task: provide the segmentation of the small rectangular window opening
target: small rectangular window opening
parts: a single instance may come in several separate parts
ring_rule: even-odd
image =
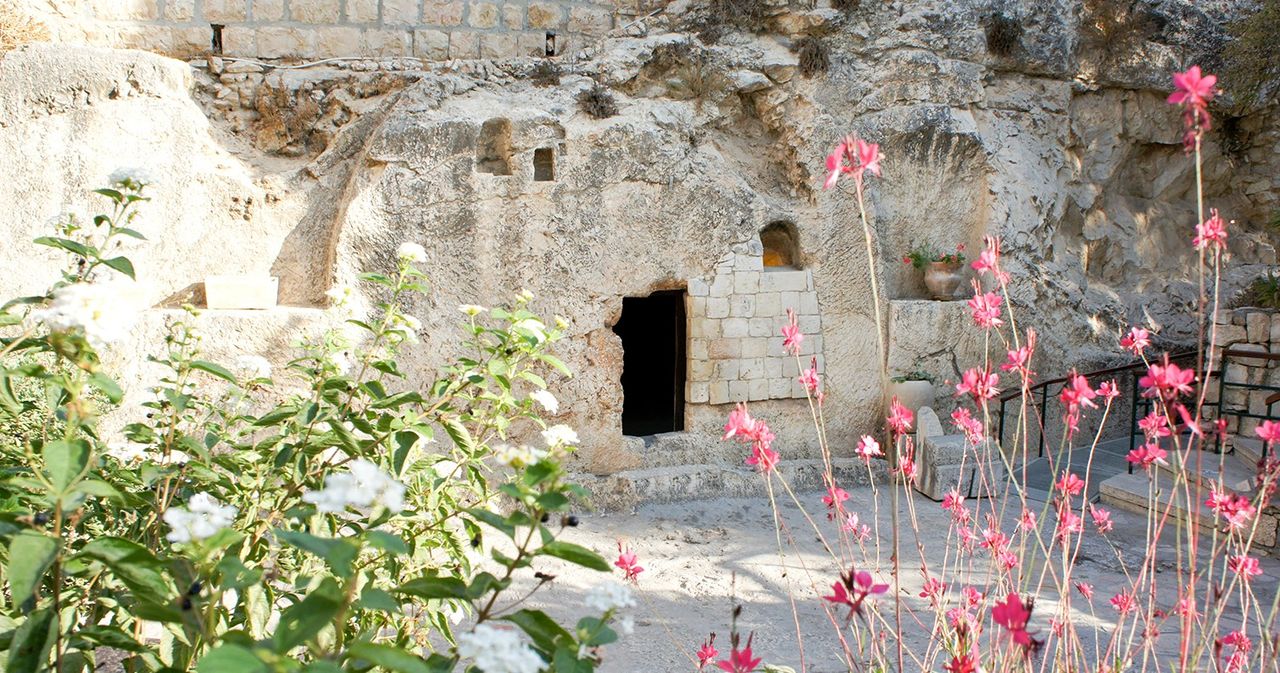
[[[225,26],[220,24],[211,24],[211,51],[213,55],[223,55],[223,30]]]
[[[656,292],[647,297],[624,297],[621,317],[612,330],[621,338],[623,350],[623,369],[620,382],[623,389],[622,429],[626,436],[647,436],[660,433],[682,431],[684,426],[686,368],[685,327],[685,292],[681,290]]]
[[[555,157],[553,148],[536,148],[533,156],[534,178],[535,181],[555,181]]]
[[[556,47],[556,34],[552,31],[547,31],[545,34],[545,56],[555,56],[557,52]]]

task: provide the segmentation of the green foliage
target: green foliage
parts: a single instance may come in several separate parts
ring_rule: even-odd
[[[1280,309],[1280,277],[1276,276],[1274,272],[1268,271],[1266,275],[1256,278],[1243,292],[1233,305],[1239,307],[1245,306],[1275,309]]]
[[[108,434],[97,423],[101,410],[125,394],[96,356],[95,332],[108,326],[69,313],[53,320],[59,290],[89,288],[112,274],[133,275],[129,260],[104,254],[116,235],[142,237],[126,227],[146,184],[126,177],[98,193],[112,202],[113,212],[83,224],[69,220],[41,243],[66,251],[73,261],[50,294],[3,306],[0,324],[22,326],[21,333],[0,338],[0,417],[7,440],[0,444],[0,540],[5,560],[2,578],[10,600],[0,604],[0,646],[12,671],[92,671],[102,647],[118,651],[126,671],[272,672],[399,671],[434,673],[470,667],[454,648],[454,620],[507,621],[524,632],[525,646],[552,671],[592,671],[600,659],[594,648],[613,639],[614,608],[583,615],[572,630],[533,609],[513,610],[523,597],[510,595],[515,577],[548,557],[608,573],[608,562],[592,550],[557,538],[584,490],[568,481],[563,462],[577,438],[565,427],[547,428],[536,409],[547,402],[546,383],[569,372],[549,350],[562,336],[528,309],[528,294],[499,309],[466,308],[464,353],[423,390],[408,385],[397,358],[419,324],[403,308],[428,286],[411,249],[400,254],[395,270],[361,276],[379,298],[372,315],[348,321],[358,337],[336,330],[303,341],[283,371],[273,373],[265,362],[228,366],[204,359],[195,313],[176,322],[152,364],[164,371],[134,421]],[[545,449],[505,445],[543,430]],[[158,642],[144,638],[144,620],[165,630]]]
[[[1230,25],[1228,30],[1232,39],[1228,40],[1222,54],[1224,68],[1220,82],[1223,87],[1245,105],[1265,104],[1268,100],[1272,100],[1280,77],[1280,59],[1275,51],[1280,40],[1280,0],[1262,0],[1256,13],[1241,18]]]
[[[963,245],[958,245],[954,252],[942,253],[932,244],[918,244],[912,246],[904,256],[903,261],[917,269],[924,269],[929,263],[943,263],[948,265],[957,266],[963,264],[965,260],[963,253]]]

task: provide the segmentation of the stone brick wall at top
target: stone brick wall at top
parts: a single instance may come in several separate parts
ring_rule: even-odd
[[[1270,409],[1264,401],[1280,389],[1280,360],[1270,360],[1242,355],[1229,357],[1222,375],[1229,384],[1247,384],[1257,386],[1271,386],[1272,389],[1250,390],[1228,386],[1223,394],[1222,405],[1230,433],[1252,438],[1260,419],[1233,415],[1242,412],[1263,416],[1273,413],[1280,414],[1280,402]],[[1221,345],[1215,353],[1214,370],[1220,369],[1222,347],[1237,352],[1266,354],[1280,352],[1280,312],[1259,308],[1242,308],[1233,310],[1220,310],[1216,318],[1217,343]],[[1219,389],[1216,383],[1211,383],[1208,393],[1208,402],[1218,402]]]
[[[213,24],[221,26],[223,55],[254,58],[415,57],[432,60],[476,58],[505,58],[546,55],[548,32],[555,34],[555,53],[581,48],[614,28],[616,15],[624,18],[640,11],[632,0],[87,0],[79,21],[86,42],[106,46],[142,48],[187,58],[209,52],[213,39]]]

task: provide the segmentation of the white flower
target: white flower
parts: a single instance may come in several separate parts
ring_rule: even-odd
[[[530,398],[539,404],[544,410],[553,415],[558,412],[559,405],[558,401],[553,394],[546,390],[538,390],[530,394]]]
[[[453,476],[458,467],[458,463],[454,461],[446,459],[435,463],[432,468],[436,475],[441,478],[447,478]]]
[[[516,322],[512,326],[512,330],[523,336],[533,339],[536,344],[540,344],[547,340],[546,327],[541,321],[531,318],[527,318]]]
[[[550,448],[562,445],[568,446],[579,444],[579,439],[577,433],[573,429],[566,425],[561,424],[550,427],[540,433]]]
[[[108,178],[111,185],[121,185],[127,180],[144,185],[148,185],[155,184],[156,180],[151,172],[144,168],[132,167],[122,167],[115,170]]]
[[[332,306],[339,307],[346,305],[350,300],[353,295],[353,290],[350,286],[344,285],[336,285],[326,291],[325,295],[330,301]]]
[[[473,659],[477,668],[486,673],[537,673],[543,669],[546,664],[531,647],[522,641],[518,633],[513,629],[502,629],[483,623],[477,625],[472,633],[465,633],[457,636],[457,651],[460,657]]]
[[[630,615],[624,615],[618,620],[617,625],[622,634],[629,635],[633,633],[634,629],[634,618]]]
[[[148,446],[140,443],[128,441],[112,441],[107,446],[106,455],[111,457],[122,463],[128,463],[141,460],[148,455]]]
[[[421,263],[426,261],[427,257],[426,251],[421,245],[411,242],[404,242],[397,249],[397,257],[402,260],[411,263]]]
[[[344,376],[350,373],[353,365],[352,359],[346,351],[334,353],[329,356],[329,361],[333,366],[337,373]]]
[[[493,454],[500,463],[510,466],[517,467],[534,464],[548,455],[548,451],[524,445],[516,447],[504,444],[493,447]]]
[[[534,299],[534,295],[530,291],[526,289],[522,289],[516,296],[517,300],[521,302],[528,302]]]
[[[224,528],[231,526],[237,511],[235,507],[223,505],[209,494],[201,492],[191,497],[185,508],[171,507],[164,512],[163,521],[173,529],[167,536],[168,540],[175,543],[184,543],[206,539],[214,535]]]
[[[602,613],[612,610],[633,607],[636,603],[629,587],[616,581],[607,581],[598,585],[588,592],[584,599],[584,605]]]
[[[323,490],[306,492],[302,500],[316,505],[318,511],[332,513],[343,512],[349,507],[362,509],[377,505],[394,512],[400,512],[404,507],[405,486],[367,459],[360,458],[351,463],[349,472],[328,475]]]
[[[417,334],[421,329],[421,323],[416,317],[409,315],[398,315],[391,323],[387,329],[388,334],[394,337],[399,341],[414,343],[418,342]]]
[[[77,227],[84,228],[93,224],[94,219],[83,207],[69,205],[64,207],[62,211],[47,221],[47,226],[61,231],[63,226],[69,223]]]
[[[473,304],[465,304],[458,306],[459,310],[470,317],[474,317],[486,311],[486,308],[482,306]]]
[[[89,343],[96,349],[124,340],[129,335],[130,329],[136,316],[133,304],[127,298],[133,290],[132,286],[121,281],[111,281],[98,283],[76,283],[56,289],[48,306],[31,312],[32,319],[42,322],[53,332],[82,331]]]
[[[155,452],[149,452],[146,457],[149,460],[161,465],[179,465],[188,463],[191,459],[189,454],[178,450],[171,450],[167,456],[161,453]]]
[[[234,367],[242,378],[255,379],[271,377],[272,368],[270,362],[262,356],[246,354],[238,357],[235,362]]]

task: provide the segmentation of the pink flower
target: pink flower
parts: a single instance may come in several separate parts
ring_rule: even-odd
[[[714,646],[714,642],[716,637],[716,633],[711,633],[708,640],[705,640],[697,652],[698,661],[698,670],[702,670],[707,664],[712,662],[719,654],[718,650]]]
[[[1099,395],[1090,386],[1087,379],[1073,370],[1069,377],[1068,383],[1063,388],[1060,394],[1060,400],[1065,407],[1064,420],[1067,426],[1069,435],[1074,434],[1078,429],[1081,412],[1083,408],[1097,408],[1097,404],[1092,400]]]
[[[896,395],[892,399],[890,407],[890,413],[887,419],[888,425],[893,431],[895,435],[901,435],[911,431],[914,419],[914,415],[912,411],[901,404]]]
[[[973,283],[975,291],[975,295],[968,302],[974,322],[977,326],[986,329],[998,327],[1004,323],[1001,319],[1001,310],[1002,298],[997,294],[993,292],[982,293],[976,279]]]
[[[942,503],[942,508],[946,511],[950,512],[954,521],[961,523],[968,521],[969,517],[969,512],[964,504],[964,497],[956,487],[945,494]]]
[[[753,658],[752,647],[753,633],[743,649],[739,650],[735,642],[729,659],[716,662],[719,668],[727,673],[753,673],[761,663],[762,658]]]
[[[957,395],[971,394],[978,403],[993,398],[998,394],[999,374],[972,368],[963,373],[961,382],[956,385]]]
[[[925,582],[919,596],[930,600],[930,603],[936,607],[939,605],[942,594],[946,591],[946,585],[938,578],[934,577],[930,577]]]
[[[1243,555],[1233,555],[1228,560],[1228,568],[1241,577],[1246,582],[1263,573],[1256,558],[1241,554]]]
[[[762,473],[770,473],[774,471],[780,459],[779,453],[766,446],[757,444],[752,446],[752,452],[745,462],[746,464],[757,468]]]
[[[1056,489],[1065,496],[1069,497],[1079,495],[1083,490],[1086,483],[1073,473],[1067,472],[1055,484]]]
[[[989,272],[995,280],[1002,285],[1008,283],[1009,275],[999,269],[999,264],[1001,241],[1000,237],[988,236],[984,238],[985,247],[976,260],[971,263],[971,267],[980,274]]]
[[[737,436],[740,441],[754,441],[764,423],[750,416],[744,403],[738,403],[735,408],[730,412],[729,417],[724,429],[723,441]]]
[[[637,555],[632,550],[624,548],[621,542],[618,542],[619,555],[614,565],[624,571],[624,579],[630,581],[636,581],[640,573],[644,572],[644,568],[638,565]]]
[[[1122,592],[1115,595],[1110,599],[1110,603],[1119,613],[1124,614],[1131,612],[1136,608],[1136,601],[1130,593]]]
[[[884,455],[879,444],[875,439],[868,435],[863,435],[855,448],[855,454],[862,458],[864,461],[869,463],[872,457],[878,457]]]
[[[868,143],[855,136],[849,136],[839,143],[826,160],[827,177],[824,183],[824,188],[829,189],[835,186],[842,175],[851,174],[860,187],[864,171],[872,173],[878,177],[881,175],[880,158],[877,144]]]
[[[1036,646],[1036,642],[1027,629],[1031,611],[1029,605],[1023,603],[1016,593],[1010,593],[1005,602],[996,604],[992,609],[991,614],[993,620],[1008,631],[1015,642],[1027,650],[1031,650]]]
[[[857,541],[865,541],[871,538],[871,532],[869,524],[861,524],[857,512],[848,512],[841,526],[843,531],[851,533]]]
[[[1220,216],[1216,208],[1211,210],[1211,218],[1196,226],[1197,234],[1193,239],[1193,244],[1196,249],[1203,250],[1212,245],[1220,249],[1225,248],[1227,240],[1226,224]]]
[[[964,586],[961,591],[965,604],[966,609],[976,609],[980,604],[984,597],[983,593],[978,590],[973,586]]]
[[[1139,426],[1149,440],[1157,440],[1160,438],[1172,436],[1172,431],[1169,426],[1167,417],[1155,411],[1151,411],[1146,417],[1139,421]]]
[[[875,583],[871,574],[866,571],[851,571],[842,573],[840,580],[832,585],[833,594],[822,598],[829,602],[850,606],[850,616],[857,614],[861,615],[862,605],[867,598],[886,593],[889,588],[888,584]]]
[[[894,474],[901,474],[908,483],[915,483],[917,475],[917,466],[914,460],[914,453],[911,438],[907,436],[904,440],[904,450],[899,457],[898,466],[892,470]]]
[[[1193,370],[1184,370],[1169,362],[1167,353],[1163,360],[1163,364],[1153,364],[1148,368],[1148,373],[1139,379],[1139,385],[1145,388],[1144,396],[1149,397],[1159,396],[1168,401],[1193,392],[1192,383],[1196,377]]]
[[[1025,344],[1016,349],[1008,350],[1006,363],[1001,365],[1001,370],[1006,372],[1017,371],[1027,380],[1035,374],[1029,369],[1031,358],[1035,350],[1037,336],[1035,330],[1029,329],[1027,333],[1027,338]]]
[[[1280,441],[1280,423],[1268,420],[1265,420],[1257,426],[1256,431],[1257,436],[1269,445],[1272,445]]]
[[[1127,454],[1126,459],[1129,463],[1149,470],[1153,464],[1167,464],[1166,460],[1167,452],[1154,443],[1146,443],[1140,447],[1131,451]]]
[[[1093,594],[1093,586],[1085,582],[1079,581],[1075,583],[1075,588],[1088,600],[1092,600]]]
[[[786,352],[791,355],[798,355],[804,338],[798,326],[797,317],[793,309],[787,308],[788,324],[783,327],[782,331],[784,338],[783,345]]]
[[[1149,331],[1140,327],[1133,326],[1129,332],[1120,339],[1120,345],[1131,353],[1136,356],[1141,357],[1145,350],[1151,346],[1150,334]]]
[[[953,656],[950,662],[946,663],[943,668],[946,673],[977,673],[981,670],[978,662],[974,655],[966,653]]]
[[[951,417],[955,426],[965,434],[968,441],[973,444],[978,444],[984,439],[984,427],[980,420],[973,418],[969,410],[963,407],[959,407],[953,411]]]
[[[1206,107],[1209,101],[1213,99],[1215,95],[1216,75],[1202,75],[1200,67],[1193,64],[1186,72],[1173,74],[1174,92],[1169,95],[1167,102],[1171,104],[1202,108]]]
[[[1205,503],[1209,508],[1226,521],[1229,527],[1238,530],[1243,528],[1256,515],[1256,510],[1251,501],[1247,498],[1225,491],[1219,491],[1215,485]]]
[[[1119,397],[1121,393],[1115,380],[1102,382],[1097,390],[1098,395],[1108,401],[1113,400]]]
[[[1111,519],[1111,513],[1103,508],[1090,504],[1089,511],[1093,524],[1099,531],[1104,533],[1113,530],[1114,523]]]
[[[827,494],[822,497],[822,501],[830,511],[827,518],[834,518],[835,513],[843,510],[843,503],[850,498],[849,494],[843,489],[833,485],[829,486]]]
[[[1022,511],[1019,521],[1018,528],[1023,532],[1031,532],[1036,530],[1037,522],[1037,516],[1035,512],[1030,509],[1024,508]]]
[[[811,361],[811,366],[799,375],[798,380],[806,389],[811,394],[817,394],[820,384],[820,378],[817,372],[816,356]]]
[[[1071,534],[1078,534],[1083,532],[1083,521],[1074,511],[1067,507],[1060,507],[1057,511],[1059,520],[1057,529],[1055,535],[1061,543],[1066,544]]]

